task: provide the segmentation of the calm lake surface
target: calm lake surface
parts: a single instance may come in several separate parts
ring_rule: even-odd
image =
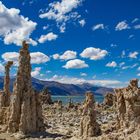
[[[71,97],[72,102],[77,103],[81,103],[85,100],[85,96],[52,96],[52,99],[53,101],[60,100],[64,103],[62,104],[67,104],[69,101]],[[96,102],[100,103],[103,102],[103,98],[105,98],[103,96],[95,95],[95,98]]]

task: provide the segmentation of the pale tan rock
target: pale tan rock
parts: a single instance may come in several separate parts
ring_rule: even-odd
[[[95,104],[93,93],[89,92],[86,93],[86,98],[83,109],[83,114],[82,114],[83,116],[81,120],[80,129],[80,136],[85,137],[90,137],[97,136],[101,134],[101,131],[99,125],[96,121],[96,117]]]
[[[107,93],[104,98],[104,100],[103,104],[109,106],[113,106],[115,103],[115,95],[112,93]]]
[[[50,91],[46,88],[44,89],[43,90],[40,94],[41,102],[43,105],[52,104],[54,102],[52,100]]]
[[[139,120],[140,116],[140,90],[138,86],[138,79],[135,79],[131,80],[129,85],[128,86],[128,87],[120,89],[115,89],[115,91],[117,98],[117,104],[118,118],[118,122],[120,127],[118,127],[123,129],[128,128],[130,128],[127,130],[131,132],[131,133],[140,126]]]
[[[20,51],[19,61],[19,65],[17,75],[16,80],[14,85],[13,94],[11,101],[9,113],[8,132],[14,133],[19,131],[25,134],[27,133],[31,133],[43,130],[44,128],[42,114],[42,110],[39,99],[40,99],[38,94],[33,90],[31,80],[31,69],[30,58],[31,60],[30,54],[28,50],[28,43],[27,45],[25,41],[23,42],[23,46]]]
[[[5,73],[4,82],[4,86],[3,91],[0,92],[0,107],[8,107],[10,103],[10,95],[11,95],[10,91],[9,87],[10,89],[10,69],[13,64],[13,61],[8,61],[6,65],[5,66]]]
[[[5,67],[5,72],[4,85],[4,91],[6,95],[5,100],[5,106],[9,106],[10,102],[10,88],[9,90],[10,86],[10,76],[9,72],[10,74],[10,69],[13,64],[13,61],[8,61],[8,62]]]
[[[3,91],[0,92],[0,124],[5,125],[7,126],[3,128],[5,129],[2,129],[2,131],[3,131],[7,130],[5,128],[7,128],[8,117],[9,113],[9,107],[8,109],[10,102],[10,95],[11,95],[9,87],[10,85],[10,76],[9,72],[10,74],[10,69],[13,63],[12,61],[8,61],[6,65],[5,66],[5,73],[4,82],[4,86]]]

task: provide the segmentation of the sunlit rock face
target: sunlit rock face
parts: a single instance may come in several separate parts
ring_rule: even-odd
[[[140,90],[138,86],[138,79],[134,79],[132,80],[131,80],[128,86],[128,87],[120,89],[115,89],[116,94],[117,98],[117,105],[119,126],[118,127],[123,129],[126,128],[131,129],[129,130],[133,131],[139,127],[140,127]]]
[[[3,91],[0,92],[0,108],[3,107],[8,107],[10,103],[10,88],[9,90],[10,86],[10,69],[13,64],[13,62],[12,61],[8,61],[6,65],[5,66],[5,72],[4,83],[4,87]]]
[[[84,103],[83,110],[83,111],[80,127],[80,136],[85,138],[87,137],[91,137],[100,135],[101,131],[99,125],[96,121],[96,115],[95,106],[95,102],[93,93],[89,92],[87,92],[86,95],[86,99]]]
[[[46,105],[54,103],[52,101],[50,90],[49,92],[48,88],[44,88],[42,92],[40,94],[41,101],[42,105]]]
[[[107,106],[111,106],[115,105],[115,98],[116,98],[114,94],[112,93],[107,93],[104,98],[104,100],[103,104]]]
[[[13,133],[18,131],[27,134],[25,133],[30,133],[40,131],[44,129],[43,125],[42,110],[40,102],[38,101],[39,99],[38,94],[36,94],[32,87],[31,78],[31,69],[30,58],[31,60],[30,54],[28,50],[28,45],[24,40],[23,45],[20,51],[19,62],[18,70],[16,80],[14,84],[13,95],[11,99],[11,102],[9,112],[9,113],[8,132],[12,132]]]

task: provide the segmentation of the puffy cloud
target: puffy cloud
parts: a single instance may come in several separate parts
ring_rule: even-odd
[[[86,23],[87,22],[83,19],[79,21],[79,24],[83,27],[84,27]]]
[[[39,64],[48,62],[50,59],[47,55],[41,52],[34,52],[30,54],[31,56],[31,63],[34,64]]]
[[[126,21],[122,21],[120,22],[116,25],[115,30],[118,31],[129,29],[130,29],[130,28]]]
[[[18,9],[13,8],[9,9],[4,6],[0,0],[0,30],[1,28],[0,32],[0,36],[4,38],[4,42],[5,44],[9,44],[13,43],[19,46],[20,46],[23,40],[29,39],[31,34],[36,27],[37,23],[36,23],[32,21],[27,18],[26,18],[21,15],[18,14],[20,14],[20,10]]]
[[[117,63],[114,61],[108,63],[107,62],[106,67],[114,67],[112,68],[117,67]]]
[[[60,55],[58,54],[54,54],[53,57],[54,61],[55,60],[59,59]]]
[[[61,2],[53,2],[49,4],[49,8],[48,8],[47,12],[40,14],[39,17],[43,19],[44,18],[46,18],[50,20],[54,20],[58,23],[57,24],[61,29],[62,32],[62,28],[65,29],[66,24],[65,24],[68,20],[75,19],[79,18],[81,16],[76,12],[72,12],[73,9],[75,9],[81,4],[82,0],[61,0]]]
[[[50,59],[48,56],[43,53],[39,52],[32,52],[34,53],[30,53],[31,59],[31,63],[34,64],[39,64],[48,62]],[[2,53],[2,58],[6,61],[13,61],[16,66],[18,63],[18,61],[19,53],[15,52],[7,52],[3,54]]]
[[[2,58],[6,61],[17,61],[19,56],[19,53],[15,52],[7,52],[3,54],[2,53]]]
[[[33,44],[31,45],[36,46],[38,43],[34,40],[30,38],[25,41],[29,44]]]
[[[140,77],[140,73],[139,73],[136,75]]]
[[[129,55],[130,58],[135,58],[136,59],[138,54],[140,54],[136,51],[134,52],[130,52]]]
[[[53,55],[53,58],[56,59],[66,60],[75,59],[77,55],[77,52],[69,50],[67,51],[65,51],[62,55],[56,54]]]
[[[98,25],[94,25],[92,28],[93,31],[98,30],[104,30],[105,28],[104,24],[96,24]]]
[[[42,18],[55,19],[57,21],[61,21],[65,20],[66,17],[67,19],[66,14],[72,11],[73,9],[78,7],[81,2],[80,0],[70,0],[72,1],[67,0],[63,0],[60,2],[54,2],[49,4],[50,10],[47,12],[39,15],[40,18]]]
[[[38,41],[40,42],[38,43],[44,43],[45,41],[49,41],[56,40],[58,36],[59,35],[57,35],[52,32],[49,33],[45,35],[41,35],[41,36]]]
[[[32,78],[33,77],[36,77],[40,75],[41,67],[36,67],[31,73]]]
[[[108,53],[106,50],[101,50],[100,48],[88,47],[90,48],[86,48],[81,54],[80,53],[81,57],[86,58],[90,58],[92,60],[99,60],[104,58]]]
[[[79,59],[73,59],[75,60],[71,60],[66,63],[63,67],[67,69],[76,69],[85,68],[89,66],[85,63],[86,62]]]

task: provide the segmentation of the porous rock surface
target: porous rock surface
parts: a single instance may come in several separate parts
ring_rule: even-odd
[[[90,137],[97,136],[101,134],[101,131],[99,125],[96,120],[96,114],[95,107],[94,102],[95,104],[94,97],[93,93],[89,92],[87,92],[86,95],[86,99],[84,104],[82,116],[83,116],[81,120],[80,131],[80,136],[85,137],[83,138],[88,137]]]
[[[31,78],[31,69],[30,58],[31,60],[30,54],[28,50],[28,45],[24,40],[23,45],[20,51],[19,62],[18,70],[16,80],[14,86],[13,93],[10,105],[9,112],[8,127],[7,131],[13,133],[17,132],[21,132],[25,134],[28,133],[30,133],[37,132],[43,130],[43,125],[42,110],[41,105],[38,100],[39,100],[38,94],[36,94],[32,87]]]
[[[54,103],[53,102],[51,96],[51,92],[47,89],[49,88],[44,88],[42,92],[40,94],[41,101],[42,105],[46,105]]]
[[[138,79],[135,79],[131,80],[128,86],[129,87],[119,89],[115,89],[116,94],[117,98],[117,103],[118,119],[118,127],[119,129],[123,129],[127,128],[127,133],[131,133],[135,131],[136,129],[140,129],[140,88],[138,86]]]
[[[115,97],[114,93],[108,93],[104,96],[104,100],[103,104],[107,106],[111,106],[115,105]]]
[[[4,83],[4,87],[3,91],[0,92],[0,108],[4,107],[8,107],[10,103],[10,93],[11,95],[9,87],[10,85],[10,69],[13,64],[13,62],[12,61],[8,61],[6,65],[5,66],[5,72]]]

